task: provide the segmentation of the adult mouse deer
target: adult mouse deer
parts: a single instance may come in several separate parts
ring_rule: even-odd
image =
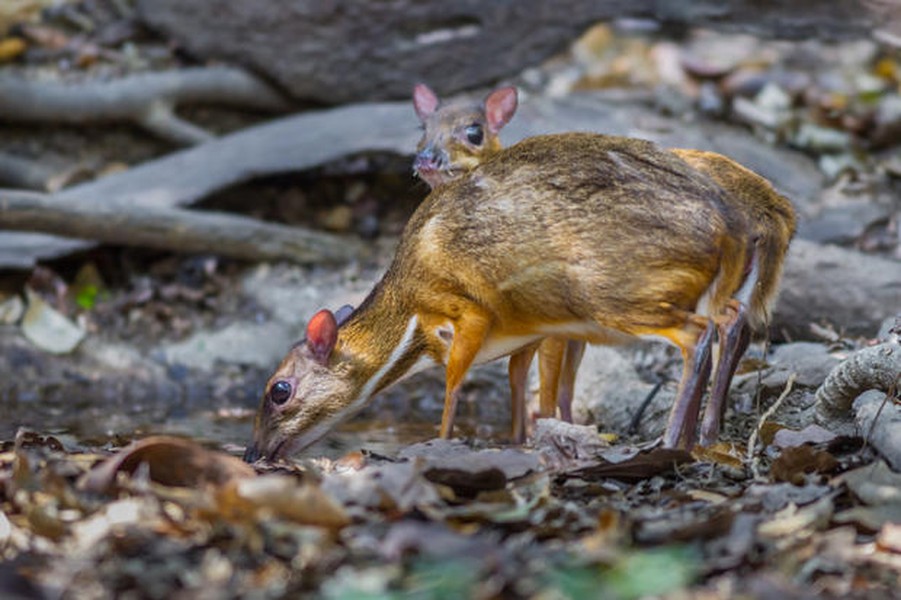
[[[550,335],[594,343],[613,343],[636,337],[662,338],[678,346],[685,357],[680,387],[664,439],[668,446],[692,446],[701,397],[710,373],[710,347],[717,321],[729,321],[734,299],[752,298],[765,248],[754,235],[745,211],[738,210],[723,188],[672,153],[642,140],[590,134],[564,134],[532,137],[489,157],[465,176],[438,185],[414,213],[404,231],[391,266],[364,302],[339,325],[331,311],[320,311],[308,323],[306,339],[292,348],[268,383],[255,421],[254,440],[244,458],[278,458],[312,443],[339,422],[353,415],[375,394],[408,375],[435,364],[446,366],[446,390],[440,435],[451,436],[459,388],[470,365],[508,355]]]

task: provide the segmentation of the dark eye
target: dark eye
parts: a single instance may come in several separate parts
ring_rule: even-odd
[[[468,141],[472,144],[477,146],[482,144],[484,135],[483,133],[482,126],[478,124],[472,124],[465,129],[465,134]]]
[[[287,381],[281,380],[274,383],[270,388],[268,396],[270,401],[274,404],[278,405],[282,405],[290,399],[292,392],[292,385]]]

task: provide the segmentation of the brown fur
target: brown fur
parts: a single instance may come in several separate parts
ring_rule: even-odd
[[[350,416],[366,380],[394,353],[414,315],[419,321],[406,352],[371,392],[375,393],[403,376],[402,367],[425,353],[447,367],[447,396],[441,434],[449,436],[458,386],[480,349],[511,337],[535,340],[565,329],[566,337],[599,343],[638,334],[666,337],[690,355],[706,320],[695,314],[700,298],[709,293],[711,314],[723,312],[744,278],[753,242],[745,212],[713,181],[670,152],[645,141],[590,134],[565,134],[530,138],[491,156],[464,178],[450,181],[434,190],[411,217],[389,270],[367,299],[339,330],[338,342],[326,368],[311,367],[303,344],[291,351],[269,383],[288,376],[298,383],[291,401],[276,408],[261,407],[255,431],[255,453],[276,457],[299,445],[308,444],[336,420]],[[452,327],[452,342],[439,334],[442,327]]]
[[[759,280],[751,299],[749,316],[750,326],[759,330],[769,319],[769,311],[775,299],[782,270],[783,261],[796,227],[795,212],[789,200],[778,193],[766,179],[726,157],[715,153],[686,149],[670,150],[694,168],[707,175],[728,193],[725,199],[734,209],[743,213],[751,229],[751,236],[756,238],[761,259]]]

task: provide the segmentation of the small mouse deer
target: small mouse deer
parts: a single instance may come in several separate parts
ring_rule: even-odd
[[[423,135],[418,144],[413,171],[432,188],[464,175],[503,148],[498,133],[512,119],[518,106],[518,95],[515,87],[501,87],[489,93],[481,103],[471,102],[443,103],[429,87],[421,83],[414,86],[413,99],[414,108],[423,128]],[[526,428],[526,400],[528,372],[537,349],[539,355],[540,387],[539,417],[554,417],[559,402],[562,419],[571,422],[571,404],[574,391],[575,374],[584,352],[584,343],[556,338],[547,338],[510,355],[509,363],[512,415],[512,440],[518,443],[524,441]]]
[[[406,226],[391,266],[363,303],[339,324],[331,311],[320,311],[309,322],[304,340],[291,349],[269,381],[255,420],[253,443],[244,456],[248,460],[279,458],[306,446],[361,409],[373,395],[409,375],[435,364],[445,366],[446,388],[440,435],[451,436],[460,384],[471,365],[506,356],[550,336],[606,345],[637,337],[664,338],[681,349],[684,359],[682,379],[664,439],[666,445],[688,447],[694,444],[701,397],[711,371],[710,347],[717,327],[737,320],[735,302],[747,306],[756,295],[762,264],[781,263],[755,235],[747,215],[721,186],[673,153],[641,140],[591,134],[535,136],[494,154],[462,177],[440,183],[417,209]]]
[[[432,188],[465,174],[485,160],[502,149],[498,134],[514,115],[518,102],[516,88],[504,87],[493,91],[480,103],[458,103],[442,104],[436,94],[425,84],[417,84],[414,88],[413,97],[414,107],[423,127],[423,135],[417,147],[417,153],[414,160],[414,172]]]
[[[721,387],[728,384],[748,343],[751,329],[760,330],[765,323],[778,286],[782,262],[795,227],[794,212],[789,201],[783,197],[763,178],[722,155],[694,150],[670,149],[697,170],[709,176],[727,192],[725,200],[746,216],[754,238],[764,247],[756,289],[746,306],[736,300],[731,309],[732,319],[717,324],[720,353],[715,380],[720,385],[712,390],[701,433],[701,443],[708,445],[714,443],[727,391]],[[501,88],[489,94],[481,104],[462,104],[444,106],[427,86],[420,84],[414,88],[414,106],[425,130],[417,148],[426,158],[441,157],[436,166],[449,165],[454,167],[427,173],[430,181],[445,181],[461,176],[502,148],[497,132],[511,120],[518,106],[515,88]],[[521,442],[525,431],[525,391],[528,370],[537,346],[539,358],[540,388],[539,417],[553,417],[558,406],[562,420],[571,422],[576,373],[584,353],[585,342],[552,337],[510,355],[510,380],[513,409],[513,439]],[[494,117],[481,146],[466,142],[464,136],[467,131],[482,132],[489,121],[489,111]],[[431,161],[421,161],[419,154],[415,162],[431,165]]]

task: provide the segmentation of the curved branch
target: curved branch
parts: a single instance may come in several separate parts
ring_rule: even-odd
[[[212,136],[194,125],[190,125],[174,116],[174,107],[183,104],[212,104],[272,111],[285,111],[290,105],[270,86],[241,69],[221,67],[211,67],[139,74],[108,82],[90,82],[72,86],[54,82],[31,81],[12,77],[0,77],[0,118],[10,121],[84,123],[89,122],[126,121],[135,123],[166,139],[180,144],[204,141]]]
[[[54,174],[51,170],[40,163],[6,153],[0,152],[0,183],[13,187],[35,190],[46,190],[49,182]]]
[[[19,231],[40,232],[121,245],[148,247],[187,253],[213,253],[234,258],[257,261],[285,259],[303,263],[348,261],[360,255],[363,247],[358,241],[299,227],[291,227],[223,213],[162,207],[114,206],[81,202],[61,202],[52,196],[30,192],[0,190],[0,227]]]
[[[138,116],[136,120],[141,126],[161,138],[185,145],[193,145],[203,143],[216,137],[206,130],[178,117],[169,103],[155,100],[142,115]]]
[[[833,369],[816,393],[816,411],[815,416],[817,423],[825,426],[837,422],[847,422],[853,418],[851,406],[855,399],[866,391],[874,389],[887,393],[896,385],[901,373],[901,344],[895,339],[857,351]]]

